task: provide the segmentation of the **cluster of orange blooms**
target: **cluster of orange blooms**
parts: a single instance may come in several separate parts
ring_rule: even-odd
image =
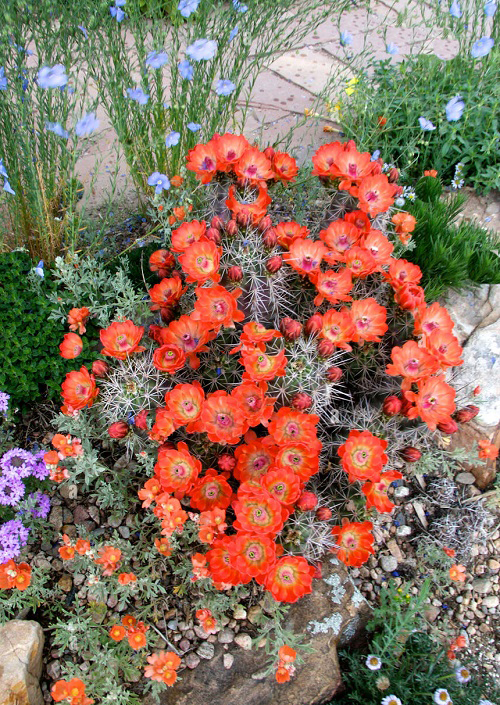
[[[68,701],[70,705],[92,705],[95,701],[89,698],[85,694],[86,685],[78,678],[74,678],[69,681],[61,680],[56,681],[51,690],[51,695],[55,702],[60,702],[66,700]]]
[[[146,633],[149,628],[142,621],[138,621],[131,615],[125,615],[121,621],[121,625],[116,624],[110,629],[109,634],[110,638],[117,642],[119,642],[126,638],[131,648],[135,650],[139,650],[145,646],[147,642],[146,637]]]
[[[283,683],[289,681],[291,676],[293,676],[295,671],[293,664],[296,658],[296,651],[285,643],[279,650],[278,655],[279,659],[275,675],[276,681],[279,683]]]
[[[65,435],[58,433],[52,437],[51,443],[56,450],[46,452],[42,458],[49,469],[51,481],[59,483],[70,477],[67,468],[59,466],[59,462],[66,458],[79,456],[83,454],[83,449],[81,443],[81,439],[77,438],[72,438],[71,435]]]
[[[28,564],[24,562],[16,564],[12,559],[0,565],[0,589],[9,589],[14,588],[23,592],[30,584],[31,580],[31,568]]]
[[[63,561],[68,561],[73,559],[76,553],[81,556],[90,556],[96,564],[102,566],[102,576],[110,576],[117,570],[122,557],[122,551],[118,548],[108,545],[103,546],[97,550],[97,557],[94,557],[94,552],[88,540],[80,538],[73,544],[67,534],[62,534],[63,546],[59,547],[58,551]],[[127,585],[137,581],[137,577],[132,573],[120,573],[118,577],[118,581],[120,585]]]

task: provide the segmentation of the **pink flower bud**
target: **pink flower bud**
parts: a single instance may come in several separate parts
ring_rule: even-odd
[[[334,354],[335,349],[335,345],[331,341],[326,339],[322,339],[319,343],[317,347],[318,353],[321,357],[329,357]]]
[[[270,216],[266,214],[259,222],[257,226],[259,232],[263,233],[267,231],[268,229],[272,227],[272,221]]]
[[[280,332],[281,332],[287,341],[293,341],[299,338],[302,332],[302,324],[299,322],[289,317],[284,317],[281,321],[279,325]]]
[[[297,501],[296,505],[300,510],[306,511],[314,509],[318,502],[318,498],[313,492],[307,491],[302,492],[302,493]]]
[[[238,226],[236,220],[232,219],[227,222],[225,226],[225,230],[227,234],[228,235],[232,237],[236,236],[238,233]]]
[[[440,432],[449,435],[453,434],[458,431],[458,426],[455,421],[451,419],[451,420],[444,422],[437,423],[437,427]]]
[[[319,508],[318,508],[315,515],[318,520],[322,521],[326,521],[332,518],[332,511],[327,507],[321,507]]]
[[[291,406],[295,409],[299,411],[304,411],[312,406],[312,399],[309,395],[305,393],[299,392],[292,398]]]
[[[219,216],[218,217],[217,215],[212,218],[211,223],[211,228],[215,228],[221,232],[224,230],[225,226],[224,220]]]
[[[398,169],[394,167],[389,171],[388,175],[388,179],[390,183],[394,183],[398,181],[400,175]]]
[[[268,248],[273,248],[277,243],[277,236],[274,228],[268,228],[262,237],[263,244]]]
[[[172,321],[174,318],[173,308],[171,307],[162,307],[160,310],[160,314],[161,318],[164,323],[168,323]]]
[[[92,373],[97,377],[105,377],[109,371],[109,367],[108,363],[102,360],[95,360],[92,364]]]
[[[249,210],[244,208],[236,215],[236,220],[239,225],[243,227],[247,227],[251,224],[252,218],[251,214]]]
[[[276,273],[281,267],[283,263],[281,256],[275,255],[269,259],[266,263],[266,269],[271,273]]]
[[[272,159],[275,153],[275,150],[270,146],[264,150],[264,155],[270,160]]]
[[[421,458],[422,454],[417,448],[413,447],[407,447],[402,450],[400,454],[404,461],[410,463],[415,463]]]
[[[231,472],[236,466],[236,458],[230,454],[224,453],[218,457],[217,462],[220,469],[224,471]]]
[[[211,241],[212,241],[216,244],[220,244],[221,240],[220,232],[218,228],[210,227],[205,233],[204,237]]]
[[[307,320],[304,326],[304,331],[307,335],[312,336],[318,335],[322,329],[323,325],[323,321],[322,317],[320,313],[315,313]]]
[[[116,439],[122,439],[126,437],[129,432],[129,428],[128,424],[124,421],[118,421],[110,425],[108,429],[108,433],[111,438]]]
[[[147,422],[147,418],[149,411],[144,409],[137,413],[134,418],[134,422],[136,427],[144,431],[148,430]]]
[[[243,278],[243,272],[241,268],[241,267],[234,265],[229,268],[226,273],[229,280],[233,282],[238,282],[242,280]]]
[[[480,410],[478,406],[472,405],[468,405],[455,413],[455,418],[458,423],[466,423],[472,420],[478,414]]]
[[[401,411],[403,404],[402,400],[398,397],[393,395],[386,398],[383,403],[383,412],[388,416],[393,416],[399,414]]]
[[[331,382],[333,383],[337,382],[342,378],[343,374],[343,370],[340,368],[336,366],[332,366],[327,370],[326,375],[327,379]]]

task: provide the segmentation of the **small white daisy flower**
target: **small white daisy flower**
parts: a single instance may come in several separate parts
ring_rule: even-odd
[[[380,669],[382,665],[382,661],[376,656],[371,654],[367,657],[366,661],[366,665],[370,670],[375,671]]]
[[[438,705],[452,705],[452,701],[450,697],[449,692],[445,689],[437,689],[433,695],[434,702]]]
[[[459,683],[464,684],[470,681],[471,679],[471,675],[470,670],[464,667],[460,667],[455,670],[455,672],[456,678]]]
[[[381,705],[402,705],[402,703],[400,699],[394,695],[390,695],[386,697],[381,701]]]

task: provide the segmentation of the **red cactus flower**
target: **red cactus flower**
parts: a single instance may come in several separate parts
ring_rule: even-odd
[[[190,432],[197,430],[198,426],[195,422],[200,418],[205,397],[204,392],[199,382],[195,381],[191,384],[178,384],[166,394],[165,399],[167,408],[171,414],[172,418],[177,425],[186,425],[187,431]]]
[[[353,337],[354,342],[367,341],[379,342],[388,329],[386,318],[387,312],[384,306],[378,304],[374,298],[370,298],[362,299],[353,301],[350,312],[355,331]]]
[[[478,415],[480,410],[478,406],[472,405],[468,405],[462,409],[458,410],[455,415],[455,418],[458,423],[466,423],[470,421]]]
[[[210,325],[201,321],[195,319],[191,316],[182,315],[178,320],[171,322],[167,328],[161,329],[161,341],[164,345],[173,344],[181,348],[184,352],[192,369],[198,369],[200,362],[197,353],[207,351],[206,343],[215,338],[217,334],[211,330]]]
[[[313,403],[313,401],[309,394],[302,393],[298,393],[292,398],[291,406],[296,410],[300,411],[304,411],[311,407]]]
[[[96,377],[106,377],[109,371],[109,367],[108,363],[103,360],[95,360],[92,364],[92,374]]]
[[[355,522],[349,523],[344,519],[343,526],[337,526],[332,528],[332,535],[336,538],[337,546],[335,552],[339,560],[348,566],[355,567],[359,567],[368,560],[370,555],[374,553],[373,545],[374,539],[371,530],[374,526],[370,521],[362,522]]]
[[[234,469],[234,477],[241,483],[248,481],[257,480],[266,473],[270,469],[274,462],[275,454],[275,448],[264,443],[260,440],[255,440],[248,444],[242,444],[235,449],[236,466]]]
[[[198,424],[199,429],[206,432],[210,441],[217,443],[237,444],[248,427],[242,410],[236,400],[224,391],[220,390],[209,395],[203,405],[201,415]]]
[[[367,213],[372,217],[378,214],[386,211],[393,205],[397,187],[389,182],[385,174],[374,175],[363,178],[357,187],[350,187],[350,194],[359,199],[359,208]]]
[[[265,382],[261,382],[259,385],[249,382],[245,382],[232,390],[231,396],[237,400],[244,413],[246,421],[251,428],[260,424],[267,426],[274,411],[274,405],[275,399],[270,397],[266,397],[265,393],[267,386]]]
[[[319,456],[317,450],[303,443],[289,443],[280,446],[276,453],[274,463],[277,468],[290,468],[303,482],[307,482],[319,469]]]
[[[242,280],[244,275],[243,276],[243,271],[241,267],[235,265],[228,268],[226,274],[229,280],[236,283]]]
[[[214,469],[208,469],[204,477],[197,481],[190,493],[192,507],[202,512],[211,510],[215,508],[225,509],[230,505],[232,496],[232,490],[226,479],[223,475],[218,475]]]
[[[387,365],[386,370],[387,374],[393,376],[403,376],[402,390],[409,390],[412,384],[420,380],[428,377],[436,372],[438,368],[438,364],[435,358],[426,349],[419,346],[414,340],[405,342],[402,347],[394,347],[391,352],[391,356],[392,364]]]
[[[453,333],[445,332],[440,330],[436,330],[426,337],[426,347],[437,361],[443,370],[449,367],[459,366],[463,364],[462,354],[463,350],[456,337]]]
[[[197,144],[194,148],[189,151],[186,167],[189,170],[194,172],[199,181],[203,184],[209,183],[215,175],[217,171],[217,157],[214,140],[206,144]]]
[[[314,241],[307,239],[297,238],[290,244],[288,252],[283,253],[283,259],[302,276],[309,275],[315,271],[319,271],[321,263],[327,251],[326,247],[320,240]]]
[[[330,224],[325,230],[320,231],[319,236],[325,243],[330,251],[326,259],[330,262],[341,262],[345,261],[346,253],[354,246],[359,243],[361,236],[361,231],[354,224],[350,223],[343,219],[338,219]]]
[[[306,239],[309,233],[309,229],[305,226],[302,226],[294,221],[281,222],[276,225],[274,229],[277,239],[277,241],[283,248],[288,249],[293,242],[297,239]]]
[[[239,358],[239,362],[244,365],[245,371],[242,376],[243,380],[249,380],[257,383],[264,381],[271,380],[279,376],[285,376],[285,369],[288,362],[283,349],[276,355],[272,356],[258,350],[251,351],[243,350],[241,358]]]
[[[193,318],[212,324],[212,326],[223,326],[229,328],[235,328],[235,322],[241,322],[244,318],[244,313],[237,308],[237,299],[242,294],[242,289],[237,289],[230,292],[222,286],[218,285],[211,287],[199,287],[195,289],[195,294],[197,299],[194,305],[194,311]]]
[[[189,453],[187,443],[181,442],[177,444],[177,449],[168,448],[159,450],[157,462],[155,466],[155,472],[158,477],[163,491],[168,493],[175,492],[180,492],[185,493],[191,490],[201,471],[201,462]]]
[[[394,296],[395,301],[402,310],[414,311],[425,304],[425,293],[423,287],[411,282],[406,282],[395,289]]]
[[[401,450],[400,454],[403,460],[410,463],[418,462],[422,456],[421,451],[414,447],[407,447]]]
[[[352,288],[352,275],[350,269],[344,268],[337,272],[330,270],[323,272],[314,272],[310,275],[310,279],[317,289],[318,294],[314,300],[314,305],[319,306],[326,300],[334,304],[340,301],[352,301],[352,297],[348,295]]]
[[[279,468],[269,471],[260,477],[260,483],[269,493],[273,497],[285,505],[293,505],[299,499],[301,490],[301,479],[290,469]]]
[[[232,504],[237,519],[233,522],[233,527],[240,531],[273,537],[281,530],[288,515],[282,504],[268,493],[263,487],[253,483],[244,483],[239,487],[237,499]]]
[[[348,342],[353,341],[355,334],[355,329],[351,313],[346,309],[339,311],[330,308],[323,316],[323,326],[320,335],[322,338],[330,342],[333,346],[350,351],[352,349]]]
[[[387,447],[387,441],[380,439],[368,431],[351,430],[345,443],[339,447],[337,452],[341,459],[343,469],[348,473],[348,478],[351,483],[357,480],[363,481],[368,480],[375,482],[378,481],[383,467],[387,462],[388,458],[384,451]]]
[[[407,412],[408,418],[413,419],[419,415],[431,430],[435,430],[438,423],[451,420],[451,415],[455,409],[454,397],[456,393],[454,389],[438,376],[427,379],[421,380],[417,383],[418,389],[418,394],[410,391],[405,392],[405,396],[409,401],[414,402],[415,406]]]
[[[272,157],[272,172],[273,170],[275,180],[285,183],[294,181],[298,173],[298,167],[295,159],[286,153],[275,151]]]
[[[159,277],[162,278],[166,277],[175,264],[175,259],[171,252],[165,249],[159,249],[152,253],[149,258],[149,267],[152,272],[157,272]]]
[[[268,259],[265,266],[268,271],[272,274],[276,273],[281,268],[283,264],[283,258],[279,255],[275,255]]]
[[[379,268],[389,263],[394,247],[383,233],[378,230],[370,230],[370,232],[362,238],[361,242],[363,247],[369,251],[376,262]]]
[[[128,355],[144,351],[146,348],[139,345],[144,333],[144,327],[140,326],[135,326],[131,320],[123,322],[114,322],[107,328],[100,331],[100,339],[103,346],[102,354],[122,360],[126,359]]]
[[[366,508],[374,507],[378,512],[385,513],[390,513],[393,509],[395,505],[387,496],[387,492],[389,487],[392,482],[403,477],[401,473],[395,470],[391,470],[386,472],[381,473],[380,478],[377,482],[369,482],[364,483],[361,489],[367,499]]]
[[[247,582],[252,578],[259,578],[264,579],[265,576],[276,562],[276,544],[269,537],[265,536],[256,535],[252,533],[237,533],[234,542],[230,543],[229,550],[232,564],[242,577],[243,582]]]
[[[340,367],[334,366],[331,367],[327,369],[326,375],[327,379],[331,382],[334,383],[338,382],[342,377],[343,375],[343,371]]]
[[[86,367],[82,366],[79,371],[75,370],[68,373],[61,387],[63,400],[65,405],[63,408],[63,413],[80,410],[86,407],[91,407],[99,392],[99,388],[96,388],[94,376],[89,373]]]
[[[266,181],[273,178],[272,166],[270,160],[261,152],[258,149],[249,147],[242,155],[233,168],[237,176],[242,182],[257,186],[258,185],[264,186]]]
[[[271,203],[271,198],[268,193],[267,189],[263,186],[258,186],[257,197],[251,201],[241,201],[236,198],[236,190],[234,185],[229,188],[228,198],[225,203],[235,219],[242,214],[248,214],[253,224],[257,224],[266,214],[268,205]],[[226,228],[226,232],[231,235],[237,234],[237,225],[236,232],[229,232],[229,222]]]
[[[176,229],[172,231],[171,241],[172,243],[172,251],[179,254],[185,252],[189,246],[198,241],[205,236],[207,230],[205,221],[192,220],[194,221],[185,222]]]
[[[312,592],[312,581],[314,573],[314,567],[308,564],[305,558],[298,556],[285,556],[278,560],[266,577],[265,586],[277,601],[291,603],[295,602],[301,597]]]
[[[186,356],[184,352],[178,345],[172,344],[166,344],[154,350],[153,359],[153,364],[158,370],[172,374],[185,366]]]
[[[319,416],[312,414],[308,414],[296,411],[288,407],[281,407],[273,416],[268,428],[270,434],[278,445],[285,445],[291,443],[302,443],[319,452],[322,446],[321,442],[317,438],[317,425],[319,421]]]
[[[79,356],[83,349],[83,342],[79,335],[72,333],[68,333],[64,335],[63,340],[59,346],[60,352],[61,357],[68,359],[73,359]]]
[[[251,147],[245,136],[226,133],[218,138],[215,144],[215,149],[217,157],[219,170],[226,172],[233,170],[247,149]]]
[[[199,240],[188,247],[178,258],[179,263],[187,276],[186,279],[187,283],[195,282],[202,284],[210,280],[216,283],[220,280],[220,276],[218,272],[222,250],[210,241]]]
[[[90,314],[89,310],[86,306],[81,308],[73,308],[68,312],[68,316],[67,321],[69,325],[69,330],[74,332],[77,331],[79,335],[85,334],[86,330],[85,324]]]
[[[302,325],[300,322],[293,319],[289,317],[285,317],[280,321],[279,328],[284,338],[289,341],[293,341],[298,339],[302,333]]]

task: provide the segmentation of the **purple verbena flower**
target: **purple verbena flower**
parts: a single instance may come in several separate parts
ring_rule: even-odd
[[[8,410],[8,400],[10,399],[10,395],[6,393],[2,392],[0,392],[0,413],[6,413]],[[3,164],[0,164],[0,166],[1,167],[3,167]],[[0,169],[0,174],[2,173],[1,168]],[[0,163],[1,163],[2,160],[0,158]]]
[[[41,451],[33,455],[34,461],[34,465],[31,472],[32,476],[39,480],[44,480],[51,474],[45,463],[43,459],[44,451]]]
[[[31,510],[32,515],[37,518],[46,519],[50,511],[51,503],[49,496],[39,492],[29,494],[29,499],[36,501],[38,507],[33,507]]]
[[[25,478],[30,475],[35,464],[34,456],[30,452],[20,448],[13,448],[5,453],[0,460],[0,466],[4,472],[4,474],[11,475],[20,478]]]
[[[0,478],[0,504],[8,506],[16,506],[25,494],[25,486],[21,479],[15,475],[3,474]]]
[[[27,544],[29,532],[29,529],[23,525],[21,521],[15,519],[6,522],[0,526],[0,565],[5,563],[12,559],[16,558],[20,553],[23,547]]]

